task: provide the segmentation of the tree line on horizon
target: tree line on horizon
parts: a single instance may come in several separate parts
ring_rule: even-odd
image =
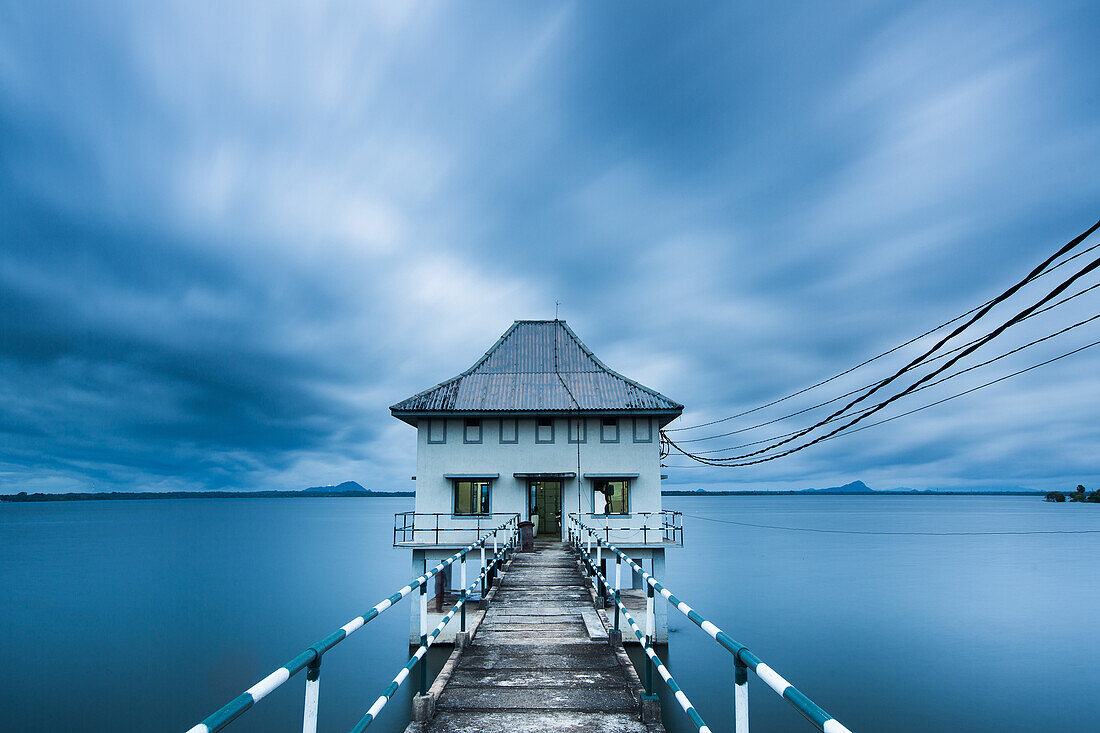
[[[1082,485],[1077,485],[1076,489],[1068,494],[1068,502],[1077,502],[1100,503],[1100,490],[1095,490],[1091,492],[1087,492],[1086,488]],[[1045,501],[1050,502],[1067,502],[1067,495],[1059,491],[1053,491],[1046,494]]]

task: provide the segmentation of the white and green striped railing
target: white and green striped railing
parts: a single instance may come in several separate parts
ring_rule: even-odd
[[[698,715],[678,687],[652,649],[655,593],[659,593],[674,607],[734,656],[734,733],[749,733],[748,702],[748,669],[752,671],[773,690],[824,733],[852,733],[848,729],[762,661],[744,645],[738,642],[678,598],[615,545],[607,542],[599,534],[600,528],[589,527],[575,517],[570,517],[570,540],[580,552],[596,583],[597,590],[603,598],[613,598],[615,605],[615,631],[619,630],[619,617],[622,612],[646,651],[646,694],[652,694],[652,666],[657,665],[658,672],[673,691],[678,702],[700,731],[709,730]],[[639,574],[647,588],[647,629],[643,635],[621,601],[621,568],[624,563],[630,568],[630,572]],[[602,552],[605,547],[614,554],[616,563],[614,590],[608,582]]]
[[[362,731],[369,725],[416,666],[420,662],[420,692],[425,694],[427,687],[427,665],[421,663],[428,649],[457,613],[461,619],[461,632],[466,630],[466,605],[472,591],[480,584],[483,598],[488,584],[518,543],[518,514],[488,531],[477,540],[462,548],[362,614],[302,652],[190,729],[186,733],[213,733],[222,729],[303,669],[307,669],[303,718],[303,733],[316,733],[319,693],[319,673],[323,655],[356,631],[417,589],[420,593],[421,645],[402,669],[353,730]],[[456,562],[460,565],[462,591],[459,599],[431,633],[427,634],[427,582]],[[481,550],[481,571],[472,583],[467,586],[466,557],[472,550]],[[486,543],[492,541],[492,557],[486,561]]]
[[[647,629],[643,632],[620,598],[617,592],[613,600],[616,606],[616,623],[617,625],[620,612],[641,644],[647,657],[646,676],[646,695],[652,696],[652,672],[654,668],[672,692],[678,703],[700,733],[710,733],[710,729],[672,676],[670,672],[657,655],[652,646],[653,630],[653,613],[652,604],[647,605]],[[607,580],[601,571],[592,561],[588,555],[583,555],[583,560],[590,573],[603,588],[609,588]],[[616,624],[616,631],[620,630]]]

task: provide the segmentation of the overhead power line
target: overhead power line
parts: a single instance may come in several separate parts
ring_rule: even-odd
[[[1097,258],[1063,282],[1039,301],[1021,311],[988,334],[950,359],[943,365],[922,377],[908,387],[874,406],[872,410],[859,414],[847,423],[806,443],[765,459],[729,465],[744,466],[778,458],[802,450],[852,426],[911,392],[924,383],[941,374],[963,358],[997,337],[1007,329],[1058,296],[1074,282],[1100,266],[1100,258]],[[892,377],[877,385],[824,419],[800,431],[796,435],[782,440],[765,447],[740,456],[726,457],[717,460],[729,462],[742,460],[756,456],[791,442],[825,424],[833,418],[846,413],[849,409],[914,367],[922,357],[918,357],[900,370]],[[987,308],[939,342],[933,349],[925,352],[926,356],[983,315]],[[1003,297],[1014,291],[1011,287]],[[673,441],[672,445],[683,451]]]
[[[1056,332],[1032,341],[992,358],[961,370],[929,383],[923,385],[912,391],[914,393],[928,389],[1012,355],[1032,346],[1041,343],[1096,320],[1100,319],[1100,313],[1089,318],[1066,327]],[[716,453],[756,445],[780,438],[796,433],[792,432],[748,443],[716,449],[694,452],[700,455]],[[865,408],[865,412],[874,408]]]
[[[1094,347],[1100,344],[1100,339],[1068,352],[955,394],[885,419],[843,433],[839,432],[825,436],[816,442],[821,442],[848,435],[878,426],[950,401],[1047,365]],[[664,467],[675,468],[730,467],[730,464],[714,462],[710,459],[700,458],[695,454],[686,452],[670,440],[669,444],[684,455],[697,461],[697,465],[682,466],[672,465],[665,465]],[[769,460],[787,455],[789,451],[763,459]],[[757,460],[752,463],[760,463],[764,460]],[[738,465],[750,465],[748,464],[733,464]]]
[[[879,382],[872,382],[835,397],[773,419],[719,434],[679,440],[676,442],[683,444],[707,441],[739,434],[770,425],[811,411],[836,402],[873,386]],[[1029,319],[1058,307],[1100,287],[1100,283],[1096,283],[1030,314],[1025,320]],[[980,339],[975,339],[955,348],[930,358],[923,363],[927,364],[942,359],[967,347]],[[795,433],[791,432],[774,438],[786,437]],[[754,445],[764,441],[752,442],[743,445]],[[1052,335],[1060,334],[1069,329],[1064,329]],[[1024,346],[1029,346],[1039,341],[1034,341]],[[1069,328],[1083,324],[1079,323]]]
[[[783,397],[739,413],[714,420],[693,425],[673,428],[666,428],[664,432],[677,432],[695,429],[721,423],[751,414],[783,402],[822,386],[842,377],[920,340],[978,311],[996,304],[1002,296],[998,296],[924,332],[909,340],[830,377]],[[1073,239],[1029,274],[1022,283],[1015,286],[1017,291],[1024,284],[1043,276],[1100,247],[1100,243],[1095,244],[1048,268],[1045,265],[1074,248],[1100,227],[1100,220],[1084,232]]]

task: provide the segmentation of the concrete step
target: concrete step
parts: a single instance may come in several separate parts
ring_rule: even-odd
[[[623,677],[618,669],[605,668],[601,669],[575,668],[571,669],[536,669],[484,670],[467,669],[457,671],[451,678],[450,685],[457,687],[570,687],[580,686],[611,689],[625,689]]]
[[[618,660],[610,654],[588,656],[545,654],[535,654],[507,645],[495,647],[499,649],[515,649],[515,653],[476,657],[472,656],[464,657],[461,669],[501,672],[509,670],[520,671],[547,670],[581,670],[586,671],[613,670],[617,674],[621,671]]]
[[[636,715],[625,713],[608,714],[603,713],[561,712],[544,711],[535,713],[520,712],[490,713],[443,712],[437,715],[428,729],[428,733],[499,733],[504,730],[510,733],[544,733],[548,731],[557,731],[561,733],[647,733],[647,726],[638,721]]]
[[[530,648],[533,642],[532,633],[527,631],[498,631],[493,629],[488,631],[479,631],[476,637],[486,643],[499,644],[522,644]],[[542,631],[537,634],[540,645],[545,642],[558,643],[573,641],[587,641],[589,637],[582,627],[580,631]]]
[[[623,684],[621,688],[609,689],[589,686],[572,688],[549,687],[508,688],[498,687],[486,688],[448,687],[438,701],[437,710],[490,711],[530,711],[537,710],[560,711],[593,711],[630,713],[636,710],[636,703]]]

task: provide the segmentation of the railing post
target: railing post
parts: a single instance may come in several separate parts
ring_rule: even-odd
[[[466,609],[467,587],[466,564],[466,555],[468,554],[465,550],[461,556],[460,567],[461,596],[462,604],[460,612],[461,616],[461,624],[460,631],[466,632]]]
[[[647,649],[651,648],[654,631],[654,590],[652,584],[646,583],[647,589],[646,618],[646,625],[645,646]],[[646,657],[645,686],[647,695],[652,695],[653,691],[652,684],[652,668],[653,664],[651,659],[647,653]]]
[[[599,575],[603,576],[605,580],[601,581],[597,576],[596,581],[597,597],[602,601],[607,601],[607,562],[604,558],[603,549],[603,544],[596,543],[596,564],[599,568]]]
[[[303,733],[316,733],[317,725],[319,694],[319,676],[321,657],[319,654],[315,660],[308,665],[306,677],[303,722]]]
[[[620,591],[621,587],[621,574],[622,558],[617,553],[616,558],[615,589],[615,598],[614,621],[615,631],[620,631],[619,614]]]
[[[420,585],[420,629],[421,633],[420,642],[420,646],[427,646],[427,586],[426,581]],[[420,672],[419,693],[424,696],[427,692],[427,654],[420,661]]]
[[[739,655],[735,655],[735,665],[734,708],[735,719],[734,724],[734,733],[748,733],[749,729],[748,696],[748,667],[741,659]]]
[[[486,592],[486,586],[487,572],[484,539],[480,543],[480,551],[481,571],[480,575],[481,583],[481,591],[482,603],[484,603]]]

